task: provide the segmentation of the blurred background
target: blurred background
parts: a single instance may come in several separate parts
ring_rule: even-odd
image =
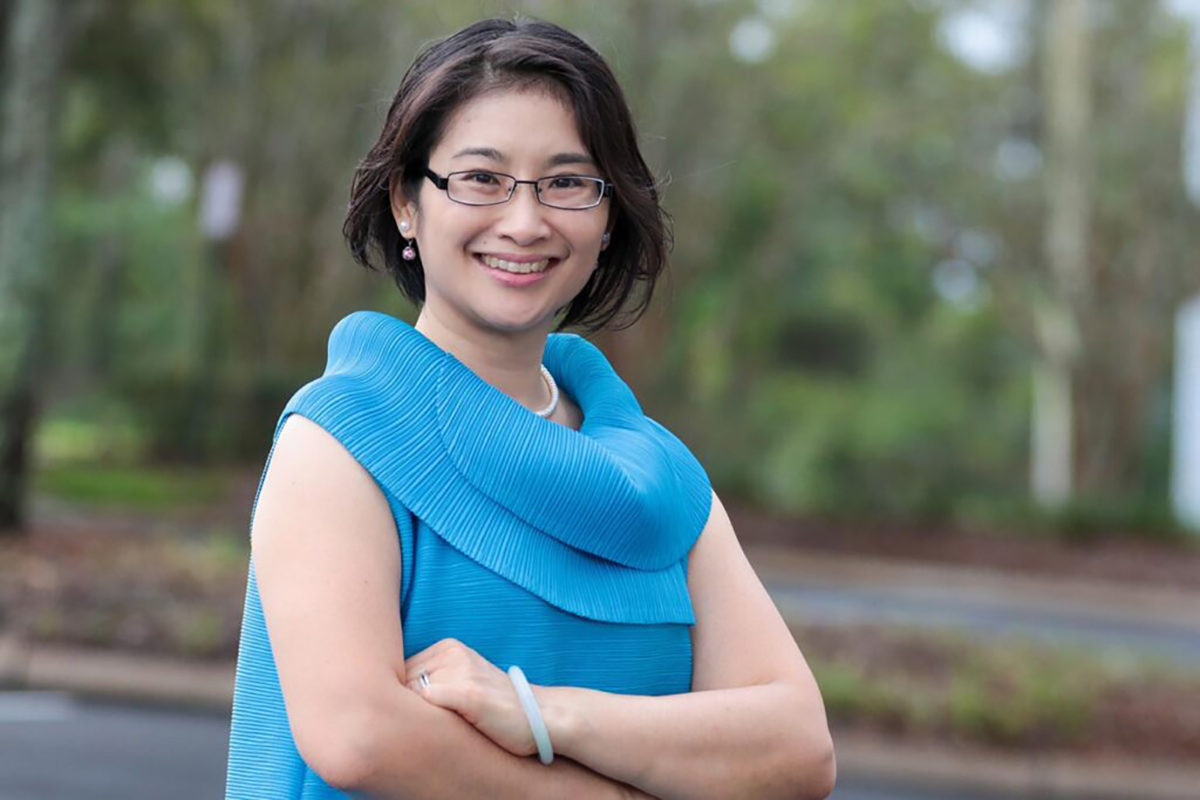
[[[839,745],[843,798],[1085,796],[1087,775],[1144,782],[1200,773],[1200,14],[1193,0],[703,0],[576,2],[233,0],[0,0],[0,167],[0,686],[0,797],[159,796],[145,768],[117,777],[87,771],[68,789],[43,748],[52,739],[87,764],[129,757],[153,739],[173,787],[187,769],[200,797],[223,786],[227,705],[247,574],[249,510],[279,413],[292,392],[322,372],[329,328],[349,311],[366,307],[416,320],[390,280],[353,265],[340,235],[353,169],[374,141],[399,80],[421,45],[485,16],[537,15],[573,29],[603,54],[621,79],[675,228],[672,264],[648,314],[631,329],[594,337],[652,415],[677,433],[703,462],[822,686]],[[154,689],[144,665],[217,678],[210,694]],[[1029,776],[1030,759],[1052,759],[1077,780]],[[163,711],[161,703],[216,708],[208,715]],[[161,702],[153,711],[114,700]]]

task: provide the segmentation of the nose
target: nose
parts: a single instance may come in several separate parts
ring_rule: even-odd
[[[512,198],[501,207],[502,211],[501,218],[496,227],[497,233],[512,240],[516,244],[526,245],[548,236],[550,229],[545,217],[546,208],[537,199],[535,186],[531,184],[518,184]]]

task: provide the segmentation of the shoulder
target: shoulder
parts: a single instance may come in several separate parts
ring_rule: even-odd
[[[318,422],[302,414],[289,412],[280,424],[280,429],[265,468],[259,499],[274,497],[284,500],[284,506],[295,508],[297,500],[324,497],[330,510],[352,512],[354,507],[366,501],[370,506],[386,508],[386,501],[369,472],[337,437]]]
[[[380,312],[361,310],[346,315],[334,325],[328,337],[327,358],[323,374],[299,388],[286,403],[276,428],[277,435],[287,414],[297,412],[313,420],[343,441],[354,438],[370,427],[384,424],[387,410],[432,402],[432,390],[439,366],[438,350],[405,322]]]

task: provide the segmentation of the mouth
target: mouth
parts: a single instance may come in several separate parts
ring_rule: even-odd
[[[537,273],[544,273],[562,260],[553,256],[534,261],[512,261],[486,254],[475,253],[475,259],[489,269],[515,275],[525,275]]]

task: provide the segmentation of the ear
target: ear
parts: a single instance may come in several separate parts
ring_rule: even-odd
[[[390,182],[389,198],[393,217],[398,229],[405,238],[414,238],[417,226],[417,209],[416,204],[405,198],[398,173]]]
[[[611,236],[616,225],[616,215],[610,207],[605,228],[605,234],[611,238]],[[601,251],[606,250],[609,244],[602,243],[601,247]]]

